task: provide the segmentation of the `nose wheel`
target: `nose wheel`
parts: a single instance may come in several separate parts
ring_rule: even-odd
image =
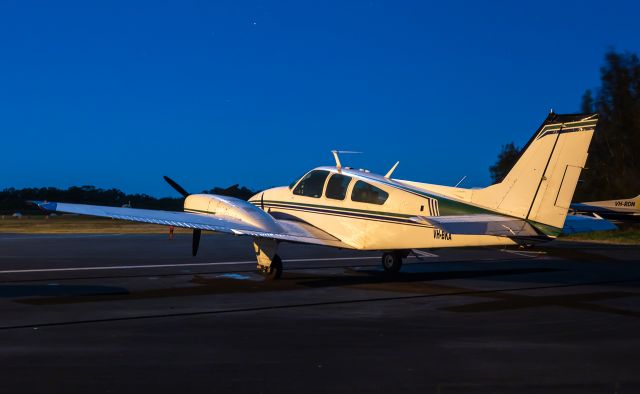
[[[394,274],[399,272],[402,266],[402,255],[397,252],[385,252],[382,256],[382,265],[385,272],[390,274]]]

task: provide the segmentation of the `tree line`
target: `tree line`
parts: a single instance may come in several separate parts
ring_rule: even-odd
[[[640,62],[636,54],[611,51],[605,55],[605,61],[600,70],[601,78],[601,86],[594,90],[588,89],[583,93],[580,111],[584,113],[599,113],[599,121],[589,151],[586,168],[582,173],[574,197],[574,201],[587,201],[633,197],[640,194],[639,176],[640,172],[640,95]],[[501,181],[518,159],[521,149],[512,142],[502,146],[496,162],[488,169],[494,182]]]
[[[7,214],[18,212],[29,214],[40,213],[39,209],[26,201],[34,200],[58,201],[63,202],[113,206],[130,206],[134,208],[157,209],[166,210],[181,211],[183,207],[183,197],[173,198],[168,197],[158,198],[145,194],[127,194],[118,189],[104,189],[91,186],[73,186],[66,189],[61,189],[53,187],[35,188],[25,188],[21,189],[9,188],[0,191],[0,213]],[[213,189],[203,191],[203,193],[225,195],[247,200],[257,192],[242,186],[234,185],[227,188],[214,187]]]

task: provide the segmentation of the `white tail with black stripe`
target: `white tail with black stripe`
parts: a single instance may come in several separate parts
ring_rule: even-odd
[[[502,181],[486,188],[472,191],[471,203],[486,207],[499,213],[526,220],[543,232],[550,235],[562,229],[581,171],[584,167],[587,158],[589,146],[597,123],[597,114],[565,115],[558,115],[551,113],[525,147],[516,163]]]

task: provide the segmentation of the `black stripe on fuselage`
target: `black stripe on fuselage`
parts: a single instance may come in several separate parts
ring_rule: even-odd
[[[432,226],[415,222],[413,220],[400,218],[349,211],[342,208],[342,210],[336,210],[328,208],[295,205],[284,202],[277,202],[272,201],[264,203],[265,209],[272,208],[303,212],[314,213],[333,216],[345,217],[364,220],[371,220],[375,221],[399,224],[415,226],[428,228],[432,228]],[[256,206],[258,203],[253,202]]]

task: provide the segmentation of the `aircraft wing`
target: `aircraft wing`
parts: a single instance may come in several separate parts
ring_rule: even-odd
[[[427,222],[431,224],[435,227],[452,234],[471,235],[518,236],[536,236],[540,233],[530,224],[524,220],[501,215],[481,214],[473,215],[432,216],[414,218],[415,221]]]
[[[618,228],[613,223],[605,219],[598,217],[594,217],[583,215],[568,215],[565,220],[562,234],[584,233],[585,232],[614,230]]]
[[[331,235],[308,224],[294,221],[272,219],[273,221],[267,230],[230,216],[215,214],[167,211],[79,204],[32,201],[45,211],[79,214],[153,224],[211,231],[236,235],[241,235],[273,239],[290,242],[311,244],[344,248],[352,248]]]
[[[572,203],[570,206],[571,209],[577,212],[592,213],[616,213],[625,214],[633,216],[638,216],[640,213],[637,208],[620,207],[602,206],[593,205],[582,203]]]

